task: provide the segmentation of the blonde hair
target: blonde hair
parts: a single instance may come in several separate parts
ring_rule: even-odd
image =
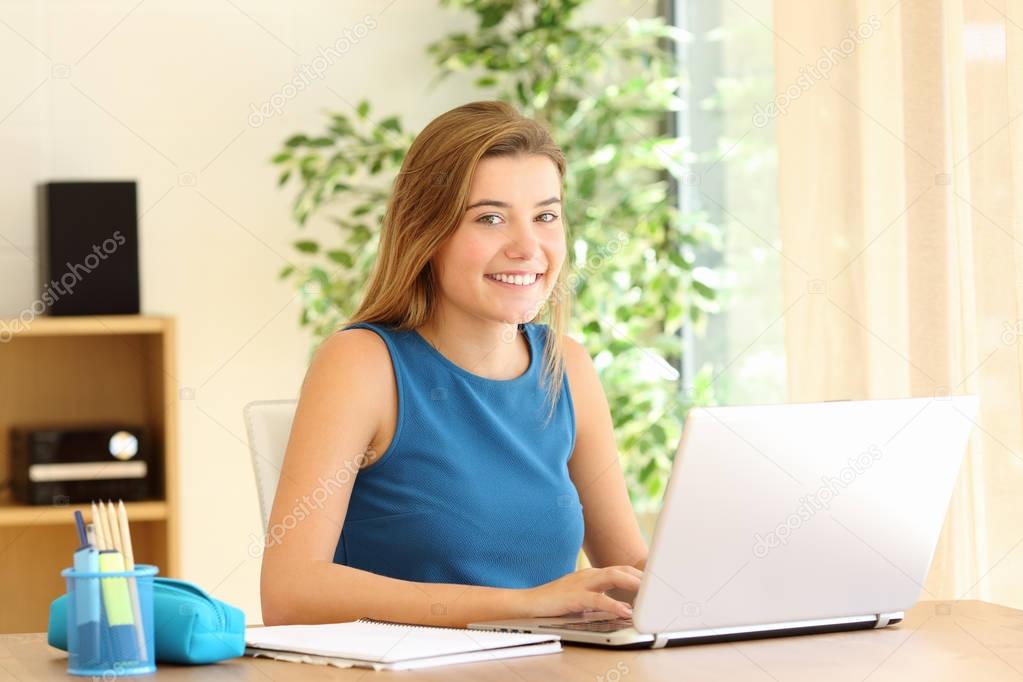
[[[468,202],[472,177],[481,159],[500,156],[545,155],[554,163],[564,186],[565,157],[547,129],[540,123],[521,114],[506,102],[481,101],[464,104],[437,117],[416,137],[398,172],[383,220],[379,252],[360,306],[346,325],[358,322],[378,323],[400,330],[416,329],[432,318],[437,304],[438,282],[430,261],[444,242],[461,225]],[[548,325],[542,374],[545,381],[550,417],[559,398],[565,372],[562,340],[568,318],[571,291],[567,282],[568,256],[549,295],[530,321],[542,318]]]

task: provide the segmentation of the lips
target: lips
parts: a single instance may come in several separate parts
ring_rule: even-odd
[[[542,281],[543,275],[542,273],[537,273],[533,282],[529,284],[517,284],[513,281],[507,282],[496,279],[494,275],[485,275],[485,279],[499,286],[507,287],[524,290],[527,290],[535,286]]]

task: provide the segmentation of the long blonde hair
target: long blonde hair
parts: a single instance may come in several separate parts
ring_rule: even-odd
[[[438,281],[430,260],[461,223],[468,203],[472,177],[481,158],[537,154],[549,157],[556,166],[564,189],[565,156],[544,125],[524,116],[507,103],[496,101],[477,101],[460,106],[434,118],[414,140],[397,175],[384,217],[378,256],[359,307],[347,324],[359,322],[377,323],[401,330],[416,329],[432,318],[437,304]],[[566,249],[566,260],[547,299],[530,321],[544,320],[549,328],[544,348],[543,370],[550,417],[559,398],[565,371],[562,340],[572,299],[567,277],[571,249]]]

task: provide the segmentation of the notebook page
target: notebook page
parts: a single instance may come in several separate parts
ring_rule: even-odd
[[[353,622],[331,624],[274,626],[246,629],[246,645],[253,647],[323,656],[379,662],[391,662],[524,645],[560,639],[557,635],[494,632],[463,629],[405,625],[361,620]]]
[[[318,656],[310,654],[282,652],[263,649],[245,648],[246,655],[290,662],[335,666],[341,668],[359,667],[380,670],[402,670],[417,669],[472,662],[491,661],[516,657],[523,657],[557,653],[562,650],[560,641],[554,640],[548,642],[487,650],[383,663],[360,660]]]

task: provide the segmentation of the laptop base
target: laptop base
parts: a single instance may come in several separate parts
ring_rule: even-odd
[[[536,621],[494,621],[487,623],[472,623],[467,626],[472,629],[560,635],[562,643],[595,648],[628,649],[641,649],[660,648],[806,635],[831,633],[883,628],[901,622],[904,615],[902,611],[851,620],[845,619],[835,622],[810,621],[805,624],[793,623],[789,627],[781,624],[777,627],[751,626],[747,629],[737,627],[721,628],[724,632],[695,631],[691,635],[684,632],[653,634],[641,633],[631,627],[607,632],[598,632],[565,628]]]

